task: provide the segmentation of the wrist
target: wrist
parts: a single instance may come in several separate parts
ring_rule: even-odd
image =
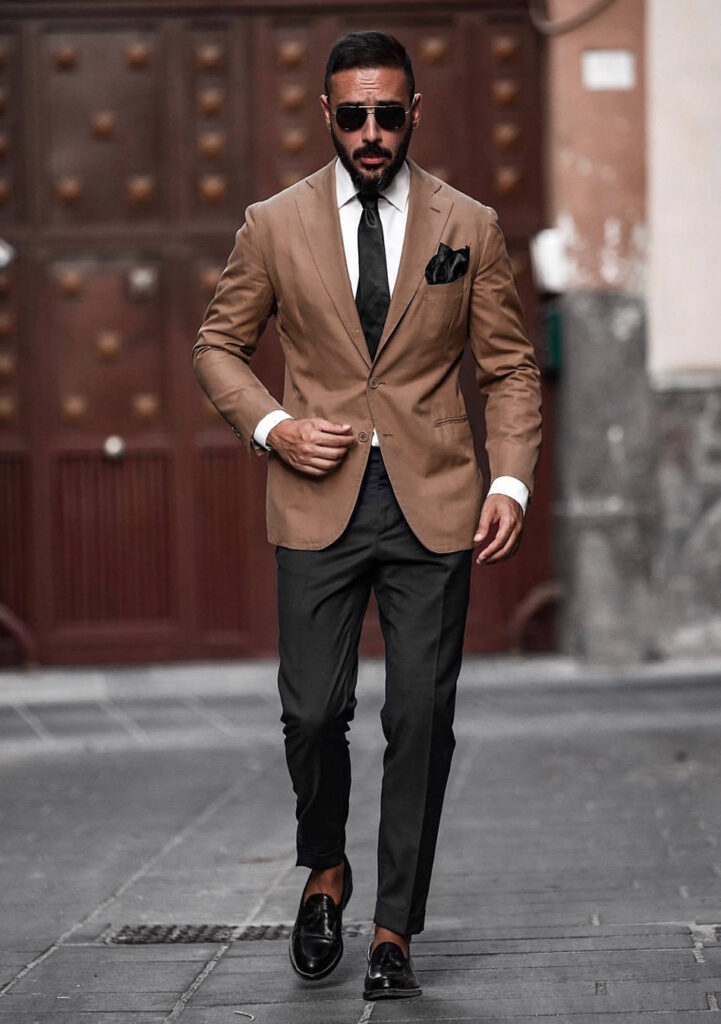
[[[265,443],[267,448],[268,448],[272,451],[276,450],[275,441],[278,440],[279,434],[278,428],[282,425],[279,423],[274,426],[271,429],[267,434]]]
[[[254,440],[265,450],[270,450],[267,442],[267,438],[273,428],[285,419],[293,418],[284,409],[276,409],[265,415],[257,425],[253,433]]]

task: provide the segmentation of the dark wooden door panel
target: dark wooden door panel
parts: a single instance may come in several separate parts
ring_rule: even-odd
[[[19,95],[20,66],[18,35],[14,30],[5,32],[0,29],[0,226],[11,225],[22,216],[21,140],[22,132],[20,121],[20,110],[15,98]]]
[[[196,521],[196,568],[198,583],[198,624],[201,636],[206,643],[228,643],[248,649],[253,645],[251,603],[253,588],[253,567],[250,563],[249,524],[258,505],[257,480],[249,473],[245,473],[236,446],[217,446],[198,450],[197,484],[195,505]]]
[[[252,113],[250,105],[251,74],[250,69],[252,20],[247,17],[208,22],[187,22],[177,27],[174,36],[182,44],[182,63],[179,68],[182,90],[181,120],[182,148],[179,157],[181,166],[172,169],[181,186],[183,217],[225,231],[228,225],[241,219],[244,207],[253,199],[253,160],[250,129]]]
[[[84,626],[89,630],[110,625],[132,629],[133,624],[159,620],[169,625],[176,616],[177,587],[173,539],[171,467],[167,453],[138,452],[124,457],[122,461],[111,462],[95,453],[65,453],[56,459],[53,492],[53,618],[56,626]]]
[[[138,223],[168,215],[168,173],[164,154],[166,150],[164,54],[160,33],[153,27],[115,28],[107,25],[75,30],[68,28],[51,29],[45,34],[38,54],[41,92],[38,107],[42,166],[46,169],[42,216],[46,223],[67,225],[116,220]]]
[[[167,308],[162,295],[162,260],[139,252],[136,258],[61,258],[50,262],[43,308],[45,327],[55,342],[51,351],[55,392],[53,427],[63,435],[65,443],[72,444],[75,437],[91,435],[100,439],[110,434],[135,435],[149,430],[167,430],[170,405],[167,342],[163,319]]]
[[[247,454],[200,390],[192,372],[190,351],[247,205],[293,183],[328,161],[333,153],[319,108],[325,58],[334,40],[348,30],[369,27],[362,10],[343,0],[333,8],[282,0],[271,10],[223,0],[215,6],[164,3],[149,15],[141,3],[32,3],[6,5],[0,19],[0,225],[19,257],[0,279],[0,601],[32,628],[42,661],[67,662],[276,655],[275,552],[265,539],[265,460]],[[413,158],[454,186],[497,208],[513,257],[530,328],[536,319],[526,242],[541,220],[540,140],[538,47],[521,1],[436,6],[420,1],[374,9],[373,24],[396,33],[409,46],[425,107],[413,142]],[[518,602],[550,576],[550,463],[547,400],[545,446],[523,550],[510,564],[474,572],[467,650],[503,650]],[[252,367],[276,397],[282,397],[283,357],[271,323],[259,344]],[[482,406],[467,362],[462,376],[482,459]],[[372,604],[362,641],[365,652],[383,650],[376,612]],[[0,661],[18,654],[0,626]]]
[[[27,512],[30,505],[30,459],[26,453],[3,451],[0,455],[0,622],[4,623],[0,631],[0,666],[16,663],[23,653],[23,647],[17,630],[30,621],[31,611],[29,588],[30,583],[29,574],[31,532]]]
[[[29,368],[23,357],[19,263],[15,263],[0,271],[0,446],[8,446],[15,450],[22,446],[30,425],[30,409],[27,400],[27,391]]]

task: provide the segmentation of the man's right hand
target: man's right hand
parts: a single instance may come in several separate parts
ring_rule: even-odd
[[[266,438],[266,444],[293,468],[308,475],[323,476],[339,466],[356,439],[349,424],[340,424],[318,418],[297,419],[289,418],[283,420],[271,429]]]

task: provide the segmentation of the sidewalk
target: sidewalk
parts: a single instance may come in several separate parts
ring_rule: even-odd
[[[413,956],[424,992],[420,998],[364,1004],[361,993],[375,888],[375,850],[382,750],[382,666],[372,661],[362,665],[356,715],[350,735],[354,778],[347,840],[356,888],[345,916],[346,953],[332,976],[314,985],[295,978],[287,958],[287,935],[308,870],[294,867],[294,806],[283,753],[274,663],[0,673],[0,865],[0,1024],[162,1024],[217,1024],[255,1019],[259,1024],[354,1024],[389,1021],[527,1021],[540,1016],[570,1024],[697,1021],[721,1007],[721,664],[714,662],[587,670],[564,659],[467,659],[459,686],[454,753],[425,931],[412,941]],[[191,940],[127,944],[155,924],[154,938]]]

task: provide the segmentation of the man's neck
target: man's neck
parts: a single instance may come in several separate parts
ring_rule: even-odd
[[[410,185],[410,170],[407,160],[404,161],[397,173],[380,194],[399,210],[404,210],[407,202]],[[340,159],[336,158],[334,166],[336,181],[336,190],[339,207],[343,205],[358,194],[358,190],[350,174]]]

